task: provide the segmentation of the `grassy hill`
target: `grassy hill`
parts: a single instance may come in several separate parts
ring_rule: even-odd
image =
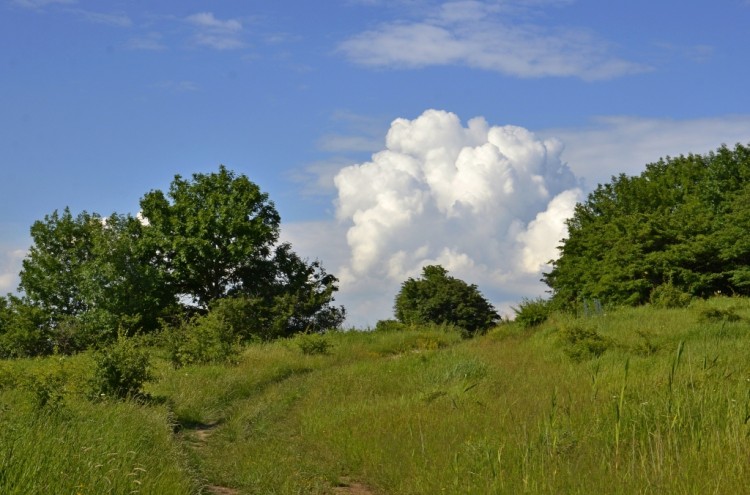
[[[92,355],[0,362],[0,494],[193,494],[197,493],[310,494],[665,493],[750,493],[750,299],[718,298],[694,303],[687,309],[622,309],[586,316],[554,315],[541,326],[526,331],[514,323],[501,325],[486,335],[465,341],[452,329],[417,328],[401,332],[340,332],[245,347],[235,364],[172,368],[163,350],[151,349],[156,380],[147,386],[149,398],[140,402],[92,401],[85,396],[93,365]]]

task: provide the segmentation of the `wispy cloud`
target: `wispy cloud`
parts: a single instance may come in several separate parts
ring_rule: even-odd
[[[242,48],[246,45],[241,36],[243,29],[242,23],[236,19],[221,20],[215,17],[213,13],[209,12],[201,12],[189,16],[185,18],[186,22],[194,27],[195,31],[193,38],[195,44],[219,50],[226,50]]]
[[[670,54],[675,54],[683,58],[693,62],[702,63],[706,62],[712,59],[716,53],[716,49],[713,45],[702,44],[685,46],[677,45],[670,43],[657,43],[656,47]]]
[[[328,134],[323,136],[318,140],[317,147],[323,151],[336,152],[369,152],[377,150],[382,144],[382,138],[378,138],[367,136],[332,134]]]
[[[352,153],[373,152],[383,148],[383,134],[388,125],[388,120],[358,114],[345,110],[338,110],[333,113],[330,120],[336,131],[326,133],[317,140],[317,148],[323,151],[342,153]]]
[[[125,14],[119,13],[107,13],[95,12],[79,9],[74,9],[73,12],[85,20],[89,22],[127,28],[133,26],[133,22],[130,17]]]
[[[125,48],[133,50],[162,51],[167,49],[167,45],[163,43],[163,34],[156,32],[151,32],[145,34],[132,37],[125,44]]]
[[[638,175],[644,170],[646,164],[655,162],[664,157],[692,153],[703,154],[714,150],[723,144],[732,147],[737,143],[750,144],[750,115],[729,115],[717,117],[684,120],[649,118],[629,116],[610,116],[597,118],[584,128],[551,129],[539,132],[540,135],[553,136],[565,143],[565,148],[561,156],[577,176],[585,178],[589,189],[609,181],[614,174]]]
[[[587,80],[608,79],[649,70],[645,65],[625,60],[613,55],[609,43],[588,30],[523,22],[524,16],[518,13],[519,6],[510,3],[471,1],[445,2],[434,13],[417,20],[395,20],[354,36],[339,45],[338,50],[355,63],[375,67],[416,68],[434,65],[462,65],[522,77],[576,77]],[[523,8],[530,8],[527,3]]]
[[[21,7],[35,10],[39,10],[43,9],[48,6],[53,5],[68,5],[77,3],[76,0],[12,0],[11,4]]]
[[[123,13],[111,13],[99,12],[73,7],[78,4],[77,0],[12,0],[11,4],[24,8],[34,10],[41,13],[47,10],[47,7],[60,6],[58,10],[67,14],[75,16],[87,22],[128,28],[133,26],[133,21],[129,16]]]
[[[317,161],[307,165],[302,169],[294,169],[286,176],[292,181],[301,185],[301,193],[307,196],[324,196],[329,197],[335,190],[334,178],[343,168],[352,164],[355,160],[342,156],[334,156],[326,160]]]
[[[192,81],[186,80],[179,81],[162,81],[155,85],[157,87],[161,89],[178,92],[191,92],[198,91],[200,88],[198,84]]]

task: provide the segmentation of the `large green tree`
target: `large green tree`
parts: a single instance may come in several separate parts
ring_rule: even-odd
[[[56,211],[31,226],[33,244],[23,262],[20,286],[22,297],[0,300],[0,353],[25,355],[48,352],[55,346],[63,350],[73,350],[114,338],[119,329],[151,331],[161,326],[163,316],[181,314],[180,306],[189,313],[204,313],[217,308],[238,324],[236,332],[240,337],[274,338],[304,331],[320,331],[342,325],[345,309],[332,306],[338,279],[325,271],[319,261],[309,262],[299,257],[287,243],[278,244],[280,218],[271,200],[243,174],[238,176],[221,166],[216,174],[194,174],[191,181],[176,176],[167,194],[155,189],[141,199],[142,218],[116,214],[106,217],[85,211],[75,216],[68,210]]]
[[[19,287],[23,293],[25,302],[45,312],[52,327],[60,327],[65,322],[74,319],[86,323],[96,333],[87,337],[95,340],[106,335],[113,336],[121,325],[126,325],[128,329],[143,328],[149,330],[156,328],[158,318],[164,309],[175,303],[176,299],[165,284],[163,274],[153,265],[154,253],[144,242],[144,226],[137,218],[114,214],[107,218],[85,212],[75,216],[66,208],[61,214],[56,211],[31,226],[32,245],[23,263]]]
[[[266,194],[244,175],[237,176],[222,165],[217,173],[205,174],[193,174],[191,181],[176,175],[167,194],[159,190],[150,191],[141,200],[142,215],[149,223],[149,236],[158,253],[155,260],[169,277],[175,293],[191,299],[199,308],[206,309],[213,300],[235,294],[249,294],[266,289],[268,280],[273,278],[273,268],[269,258],[279,235],[280,216]]]
[[[713,153],[666,158],[648,165],[643,173],[635,177],[621,175],[594,190],[584,202],[576,206],[573,217],[567,221],[568,236],[560,247],[560,255],[543,278],[553,291],[553,302],[563,306],[595,298],[613,304],[640,304],[648,301],[655,289],[666,284],[690,295],[704,297],[719,292],[730,294],[750,294],[750,165],[750,149],[738,144],[733,150],[723,146]]]
[[[485,332],[500,320],[495,308],[483,297],[476,285],[470,285],[459,279],[449,276],[447,270],[437,264],[423,267],[422,277],[418,279],[410,278],[403,282],[400,290],[396,297],[394,307],[396,319],[407,324],[418,324],[431,323],[455,325],[470,335]]]

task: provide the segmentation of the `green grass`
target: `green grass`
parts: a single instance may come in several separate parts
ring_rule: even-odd
[[[327,494],[344,479],[355,480],[382,494],[591,493],[749,493],[750,457],[750,299],[718,298],[682,309],[626,308],[587,318],[555,314],[533,330],[507,323],[480,337],[463,341],[455,331],[437,327],[395,332],[343,332],[324,335],[326,353],[307,353],[296,339],[246,347],[235,366],[209,365],[173,369],[156,350],[156,381],[147,387],[151,403],[92,403],[84,399],[81,385],[91,366],[90,357],[0,362],[0,493],[200,493],[204,484],[227,486],[249,494]],[[602,353],[571,353],[571,328],[607,343]],[[63,385],[44,377],[64,376]],[[740,320],[711,316],[732,313]],[[39,397],[53,397],[41,405]]]

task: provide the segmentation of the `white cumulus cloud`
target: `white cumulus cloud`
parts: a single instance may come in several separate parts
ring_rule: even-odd
[[[445,2],[418,20],[399,19],[384,23],[350,38],[339,44],[339,51],[356,63],[368,66],[414,68],[436,65],[462,65],[522,77],[576,77],[588,80],[607,79],[650,70],[647,66],[620,58],[613,54],[610,44],[595,34],[587,30],[562,26],[536,24],[526,21],[524,14],[528,9],[557,4],[562,5],[567,2],[540,2],[535,3],[509,2],[491,2],[471,0]]]
[[[633,176],[642,172],[646,164],[665,156],[713,151],[722,144],[750,143],[750,115],[738,115],[682,120],[619,116],[599,117],[584,128],[547,129],[536,132],[513,126],[492,126],[480,117],[463,124],[455,114],[431,110],[414,119],[393,120],[381,150],[365,162],[344,167],[339,161],[326,166],[325,184],[335,185],[337,221],[285,224],[282,234],[303,256],[320,257],[325,266],[342,280],[338,301],[348,307],[349,323],[358,326],[373,325],[379,319],[392,317],[393,302],[401,283],[410,276],[419,276],[423,265],[437,262],[468,283],[475,283],[505,315],[523,298],[542,295],[546,287],[539,280],[549,261],[557,256],[559,241],[567,236],[564,220],[573,214],[574,205],[598,184],[622,172]]]
[[[349,258],[339,270],[342,297],[356,322],[390,317],[393,299],[400,285],[407,277],[419,275],[423,265],[439,263],[456,276],[477,285],[492,299],[499,301],[507,294],[523,294],[533,286],[538,294],[540,272],[555,253],[555,248],[564,234],[564,222],[580,195],[576,178],[560,157],[563,147],[556,139],[542,140],[526,129],[514,126],[490,126],[482,117],[471,119],[465,127],[456,114],[429,109],[414,120],[396,119],[387,134],[385,148],[373,155],[371,161],[342,168],[334,180],[338,193],[335,211],[340,225],[331,229],[345,229]]]

